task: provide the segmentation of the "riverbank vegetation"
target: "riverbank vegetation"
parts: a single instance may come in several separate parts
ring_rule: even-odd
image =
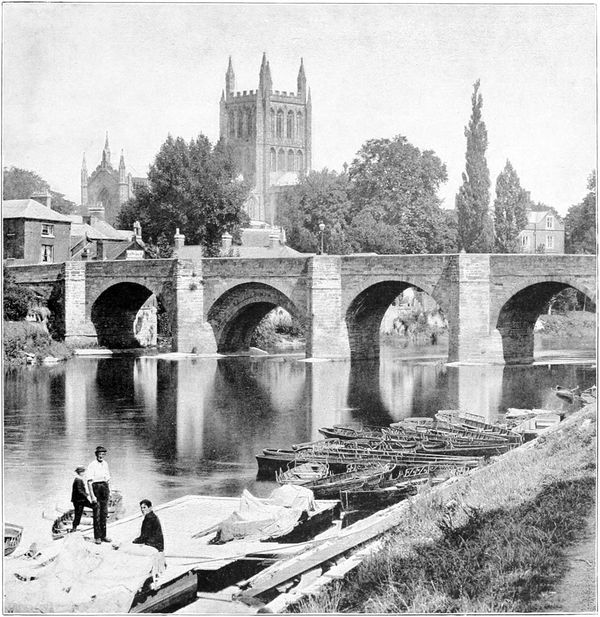
[[[43,325],[35,322],[21,321],[3,321],[3,361],[5,366],[16,366],[28,363],[41,363],[48,357],[60,360],[67,359],[73,355],[72,349],[65,343],[53,340]]]
[[[413,498],[407,507],[404,522],[386,535],[382,548],[341,581],[333,583],[321,593],[291,608],[291,612],[323,613],[327,612],[370,613],[468,613],[568,611],[569,606],[555,606],[553,590],[568,570],[569,561],[568,550],[584,533],[595,500],[596,486],[596,409],[588,405],[535,440],[500,457],[496,462]]]

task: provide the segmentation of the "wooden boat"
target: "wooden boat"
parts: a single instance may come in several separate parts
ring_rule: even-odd
[[[424,440],[417,450],[427,453],[432,453],[448,455],[479,456],[486,457],[504,454],[515,446],[508,442],[500,444],[494,444],[486,443],[474,444],[456,443],[451,441],[441,442]]]
[[[311,481],[303,486],[311,490],[317,499],[330,499],[337,498],[341,490],[348,490],[354,488],[364,488],[372,486],[377,486],[382,479],[391,475],[396,466],[388,463],[389,464],[373,464],[365,466],[356,466],[355,468],[342,473],[332,474],[326,477]]]
[[[342,504],[342,508],[347,511],[358,510],[374,510],[386,507],[414,495],[418,492],[418,482],[404,482],[392,486],[342,490],[340,493],[340,500]]]
[[[581,400],[585,404],[592,404],[597,402],[597,389],[595,385],[582,391],[580,395]]]
[[[329,467],[326,463],[312,462],[308,462],[295,465],[291,465],[287,470],[276,473],[276,481],[280,484],[289,484],[304,485],[310,482],[327,476],[330,472]]]
[[[62,538],[71,531],[74,517],[74,509],[70,508],[55,518],[51,530],[52,536],[54,540]],[[123,505],[121,492],[117,490],[111,490],[109,500],[107,522],[111,522],[118,519],[122,513]],[[91,508],[85,507],[83,513],[79,528],[82,531],[87,530],[93,526],[93,514]]]
[[[528,441],[534,439],[544,430],[559,423],[561,420],[561,415],[557,413],[548,413],[546,414],[541,414],[524,421],[515,427],[515,431],[518,431],[523,437],[524,441]]]
[[[6,522],[4,524],[4,555],[5,557],[12,554],[18,546],[21,540],[24,527],[19,525]]]
[[[381,428],[346,425],[334,425],[330,427],[322,427],[317,430],[326,438],[349,439],[381,439],[383,436]]]
[[[445,424],[451,427],[465,428],[472,431],[476,431],[493,435],[502,436],[518,441],[518,438],[513,431],[506,426],[502,426],[497,424],[492,424],[488,422],[481,416],[456,410],[441,410],[434,414],[439,426]]]
[[[554,391],[555,395],[571,404],[575,402],[579,399],[579,386],[570,389],[556,384]]]

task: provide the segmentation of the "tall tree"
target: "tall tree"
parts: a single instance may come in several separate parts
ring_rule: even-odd
[[[284,191],[280,204],[278,222],[286,231],[288,245],[302,252],[318,252],[320,248],[320,223],[324,225],[324,249],[330,254],[345,254],[351,252],[354,248],[348,237],[348,230],[352,215],[352,204],[349,198],[350,182],[347,174],[324,169],[320,171],[312,171],[307,175],[301,176],[297,185],[291,186]]]
[[[570,253],[577,253],[596,254],[596,173],[594,170],[589,177],[587,186],[588,192],[581,203],[571,206],[568,211],[565,220],[565,252]]]
[[[508,159],[504,168],[496,180],[496,198],[494,204],[494,213],[495,251],[502,253],[519,253],[519,245],[518,236],[527,224],[527,213],[531,203],[529,193],[521,187],[519,177]]]
[[[481,81],[477,80],[474,85],[474,90],[472,96],[472,111],[470,121],[464,132],[467,139],[466,158],[466,169],[462,176],[463,182],[456,197],[456,206],[458,217],[458,226],[459,248],[469,252],[491,252],[493,247],[493,229],[491,217],[489,212],[490,190],[490,179],[485,154],[488,142],[486,125],[482,119],[482,110],[483,100],[479,90]]]
[[[23,199],[28,199],[35,193],[40,192],[49,191],[52,198],[51,205],[52,209],[65,214],[73,213],[76,207],[75,203],[65,198],[64,194],[51,190],[49,184],[35,172],[19,168],[13,167],[3,169],[3,187],[2,192],[4,200]]]
[[[354,212],[351,228],[353,242],[363,251],[373,251],[381,253],[417,253],[436,252],[440,250],[444,216],[441,210],[441,202],[437,195],[439,185],[447,180],[446,167],[431,150],[423,151],[409,143],[403,135],[390,139],[373,139],[366,142],[359,151],[349,170],[349,176],[352,183],[350,194]]]
[[[242,206],[248,194],[248,187],[242,182],[237,180],[238,172],[231,149],[220,142],[213,147],[208,139],[202,135],[188,143],[180,137],[174,138],[169,135],[157,154],[148,174],[149,188],[143,187],[138,190],[134,198],[123,206],[117,223],[124,228],[130,228],[136,219],[141,223],[144,239],[156,239],[163,235],[172,239],[177,228],[185,235],[187,244],[202,244],[207,255],[215,255],[219,253],[222,234],[227,231],[235,237],[239,236],[240,226],[248,221]]]

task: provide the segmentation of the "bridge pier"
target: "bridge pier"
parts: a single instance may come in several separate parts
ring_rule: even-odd
[[[212,328],[204,318],[204,284],[202,271],[203,265],[202,259],[191,259],[187,260],[177,259],[174,265],[174,304],[172,318],[172,349],[176,352],[206,354],[216,354],[217,346]]]
[[[350,358],[350,349],[347,330],[342,315],[342,283],[341,260],[339,256],[319,255],[310,259],[308,265],[308,329],[306,343],[306,358]]]
[[[63,277],[64,285],[64,333],[65,341],[73,346],[88,346],[97,344],[98,340],[95,328],[86,315],[86,261],[67,261],[64,265]]]
[[[490,323],[491,302],[490,273],[490,254],[462,253],[457,256],[457,285],[455,285],[451,302],[453,306],[448,316],[449,338],[449,362],[504,363],[503,347],[501,334]]]

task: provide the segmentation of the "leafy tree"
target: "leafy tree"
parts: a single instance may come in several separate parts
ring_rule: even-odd
[[[447,180],[446,167],[431,150],[421,152],[401,135],[391,139],[375,139],[367,141],[361,148],[349,169],[349,177],[352,184],[350,192],[354,215],[351,226],[351,238],[361,251],[384,253],[415,253],[436,252],[441,248],[444,216],[440,207],[441,202],[436,193],[440,185]]]
[[[521,187],[519,177],[508,159],[504,168],[496,180],[496,198],[494,204],[495,251],[502,253],[519,253],[518,235],[527,226],[527,213],[531,203],[529,193]]]
[[[70,214],[74,212],[76,207],[75,203],[69,200],[65,199],[64,194],[51,190],[49,184],[35,172],[14,167],[3,169],[3,200],[24,199],[28,199],[35,193],[40,192],[49,191],[52,198],[51,205],[52,209],[64,214]]]
[[[118,219],[118,226],[129,229],[135,220],[140,221],[145,238],[157,238],[163,233],[168,239],[173,237],[177,228],[185,235],[187,244],[202,244],[207,255],[216,255],[220,252],[221,236],[226,230],[235,238],[239,238],[240,226],[249,221],[242,207],[248,193],[248,186],[237,180],[238,172],[231,149],[221,141],[213,147],[203,134],[188,143],[180,137],[174,138],[169,135],[157,154],[148,174],[150,187],[140,187],[133,198],[124,205]]]
[[[480,81],[476,80],[472,97],[472,112],[469,124],[464,131],[467,139],[466,158],[466,171],[462,174],[463,182],[456,197],[456,207],[458,215],[458,226],[459,248],[469,252],[491,252],[493,245],[493,233],[491,217],[489,213],[490,189],[490,179],[485,154],[487,147],[487,130],[482,117],[482,96],[479,92]]]
[[[28,313],[30,307],[34,302],[36,297],[34,292],[26,286],[18,285],[10,269],[4,266],[3,271],[3,319],[9,321],[19,321],[25,319]]]
[[[351,252],[354,248],[348,237],[348,230],[351,219],[353,206],[349,198],[350,184],[347,173],[338,173],[324,169],[320,172],[314,171],[300,177],[298,184],[288,188],[283,192],[280,204],[278,223],[286,229],[287,242],[293,248],[302,252],[318,252],[320,248],[320,223],[324,224],[324,247],[326,252],[333,254],[345,254]]]
[[[146,250],[149,257],[154,259],[161,258],[171,258],[174,253],[174,248],[169,242],[165,234],[161,233],[158,238],[156,244],[150,239],[146,246]]]
[[[596,173],[594,170],[588,179],[588,193],[580,204],[577,204],[570,207],[565,218],[565,252],[570,253],[577,253],[596,254]]]

